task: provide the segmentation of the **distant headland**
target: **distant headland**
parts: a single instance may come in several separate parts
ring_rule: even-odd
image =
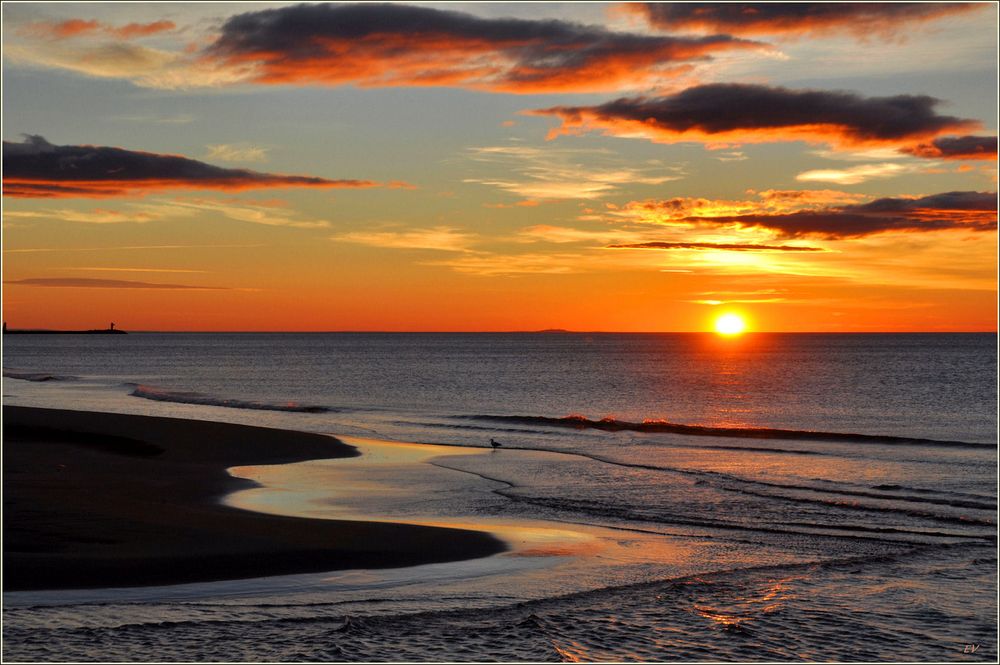
[[[127,334],[125,330],[116,329],[114,322],[110,323],[108,329],[76,330],[60,330],[38,329],[8,329],[5,321],[3,324],[3,334],[99,334],[103,334],[122,335]]]

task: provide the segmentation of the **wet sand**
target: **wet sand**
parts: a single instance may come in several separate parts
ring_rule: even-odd
[[[286,463],[314,459],[357,456],[356,450],[331,436],[192,420],[3,406],[3,584],[5,591],[171,584],[346,569],[399,567],[488,556],[506,550],[502,541],[482,532],[403,524],[311,519],[260,514],[220,504],[219,499],[232,491],[255,486],[253,482],[228,476],[228,467]]]

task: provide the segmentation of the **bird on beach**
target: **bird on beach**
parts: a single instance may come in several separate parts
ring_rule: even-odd
[[[498,442],[491,438],[490,440],[490,444],[494,450],[498,449],[502,444]]]

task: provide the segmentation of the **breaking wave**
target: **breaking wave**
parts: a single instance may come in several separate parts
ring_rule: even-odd
[[[57,381],[67,381],[75,379],[76,377],[65,375],[57,375],[40,372],[28,372],[3,369],[2,377],[36,382]]]
[[[195,392],[179,391],[173,391],[140,384],[136,385],[131,395],[137,397],[157,401],[222,407],[240,409],[307,413],[326,413],[334,410],[323,406],[301,404],[293,401],[278,403],[266,403],[244,400],[215,397]]]
[[[504,416],[494,415],[453,416],[462,419],[472,419],[515,424],[580,429],[594,429],[613,432],[630,431],[645,433],[666,433],[683,435],[763,439],[787,439],[816,441],[927,445],[981,448],[985,447],[992,448],[994,444],[883,435],[753,427],[730,427],[680,424],[658,419],[647,419],[640,423],[621,420],[611,417],[593,420],[581,415],[573,414],[562,417],[529,416],[523,415]]]

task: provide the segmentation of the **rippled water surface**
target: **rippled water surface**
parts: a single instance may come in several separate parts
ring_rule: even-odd
[[[680,660],[996,661],[997,655],[996,335],[747,335],[735,340],[703,335],[367,335],[221,335],[132,334],[125,336],[21,336],[4,339],[4,403],[229,421],[330,433],[359,445],[362,457],[230,470],[263,485],[225,499],[243,508],[284,514],[413,522],[490,530],[511,543],[510,551],[487,559],[390,571],[356,571],[157,588],[4,594],[3,656],[9,660]]]

